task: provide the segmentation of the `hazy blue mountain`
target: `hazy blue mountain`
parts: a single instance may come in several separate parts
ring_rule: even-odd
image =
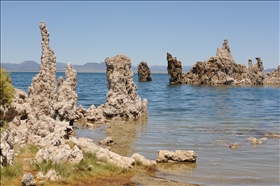
[[[265,69],[264,72],[266,73],[277,69],[278,68],[272,68],[268,69]]]
[[[6,71],[11,72],[24,72],[33,71],[38,72],[40,68],[40,67],[39,63],[29,60],[27,60],[17,64],[13,63],[1,63],[1,67],[6,69]],[[73,68],[78,72],[106,72],[106,66],[105,62],[97,63],[99,62],[88,62],[82,65],[73,65]],[[152,73],[167,73],[167,65],[153,65],[148,67],[150,68],[150,69]],[[65,71],[67,63],[59,62],[56,63],[57,67],[57,71]],[[183,66],[182,69],[184,73],[188,73],[191,68],[191,66]],[[136,73],[138,69],[137,65],[132,65],[132,70]],[[268,69],[264,70],[264,72],[268,72],[277,69],[275,68],[270,68],[272,69]]]

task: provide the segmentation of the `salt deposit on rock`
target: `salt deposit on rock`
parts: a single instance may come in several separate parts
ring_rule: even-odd
[[[180,162],[196,162],[197,156],[197,155],[194,151],[190,150],[188,151],[180,150],[176,150],[175,152],[164,150],[159,150],[158,152],[158,156],[156,162],[160,163],[169,162],[167,163]]]
[[[119,117],[124,118],[138,118],[143,115],[147,115],[147,107],[148,103],[147,99],[141,100],[141,97],[137,94],[136,90],[136,86],[133,81],[133,72],[131,66],[131,59],[124,55],[117,55],[117,56],[105,59],[105,61],[107,68],[106,72],[109,92],[107,94],[106,98],[106,102],[103,109],[103,115],[109,118]]]
[[[152,81],[151,71],[150,70],[147,63],[142,61],[142,63],[141,61],[139,65],[138,63],[138,81],[144,82],[147,81]]]

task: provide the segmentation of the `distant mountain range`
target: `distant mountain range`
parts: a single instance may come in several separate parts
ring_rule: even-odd
[[[17,64],[13,63],[1,63],[1,67],[6,69],[6,71],[11,72],[38,72],[40,68],[40,64],[34,61],[25,61]],[[73,69],[74,69],[78,72],[106,72],[106,66],[105,62],[98,63],[96,62],[88,62],[82,65],[73,65],[72,63]],[[167,73],[167,66],[163,65],[159,66],[158,65],[149,66],[149,67],[152,73]],[[57,71],[65,71],[67,63],[57,62],[56,65]],[[191,66],[183,66],[183,72],[187,72],[190,70]],[[132,65],[132,69],[135,73],[138,69],[137,66]]]
[[[1,67],[6,69],[6,71],[11,72],[39,72],[40,66],[41,65],[34,61],[25,61],[17,64],[13,63],[1,63]],[[97,63],[99,62],[88,62],[82,65],[72,65],[74,69],[78,72],[106,72],[106,66],[105,62]],[[149,67],[152,73],[167,73],[167,66],[163,65],[154,65]],[[57,71],[65,71],[67,63],[57,62],[56,65],[57,67]],[[192,66],[183,66],[183,72],[186,73],[189,71]],[[132,65],[132,70],[137,73],[137,66]],[[277,69],[275,68],[271,68],[269,69],[265,69],[264,72],[268,72]]]

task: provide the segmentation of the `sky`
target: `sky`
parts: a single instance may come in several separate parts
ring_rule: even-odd
[[[119,54],[125,54],[131,59],[132,65],[136,65],[145,60],[149,65],[167,65],[166,54],[168,52],[181,61],[183,66],[192,66],[198,61],[203,61],[216,55],[216,49],[222,47],[223,40],[227,38],[235,62],[247,66],[249,57],[256,64],[255,57],[262,57],[264,69],[275,68],[279,65],[279,1],[270,2],[252,1],[244,2],[236,1],[230,2],[226,1],[208,2],[199,1],[195,2],[189,1],[130,1],[126,2],[122,1],[86,1],[82,2],[68,1],[64,2],[44,1],[32,1],[28,2],[16,1],[1,1],[1,62],[8,63],[19,63],[29,59],[40,63],[41,53],[41,36],[39,28],[41,21],[45,21],[50,34],[50,46],[54,51],[58,62],[77,64],[84,64],[88,62],[102,62],[108,57],[112,57]]]

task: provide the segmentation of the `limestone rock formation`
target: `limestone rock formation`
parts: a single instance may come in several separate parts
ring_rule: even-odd
[[[151,71],[150,70],[147,63],[142,61],[138,66],[138,81],[144,82],[148,81],[152,81]]]
[[[156,161],[159,163],[166,163],[183,162],[196,162],[197,156],[197,155],[194,151],[190,150],[188,151],[180,150],[176,150],[175,152],[164,150],[159,150],[158,152],[158,156]]]
[[[141,100],[141,97],[137,94],[136,90],[136,86],[133,81],[133,72],[131,66],[131,59],[124,55],[117,55],[117,56],[105,59],[105,61],[107,68],[106,72],[109,91],[106,96],[106,102],[103,109],[103,115],[108,118],[120,117],[123,118],[138,118],[143,115],[147,115],[147,106],[148,102],[147,99]]]
[[[265,75],[264,84],[267,85],[278,85],[279,87],[280,83],[280,66],[279,64],[278,69],[268,72]]]
[[[172,84],[184,84],[186,83],[185,79],[185,75],[182,71],[182,66],[180,61],[177,61],[177,58],[172,56],[170,53],[167,53],[167,60],[168,64],[167,68],[169,79],[169,83]]]

